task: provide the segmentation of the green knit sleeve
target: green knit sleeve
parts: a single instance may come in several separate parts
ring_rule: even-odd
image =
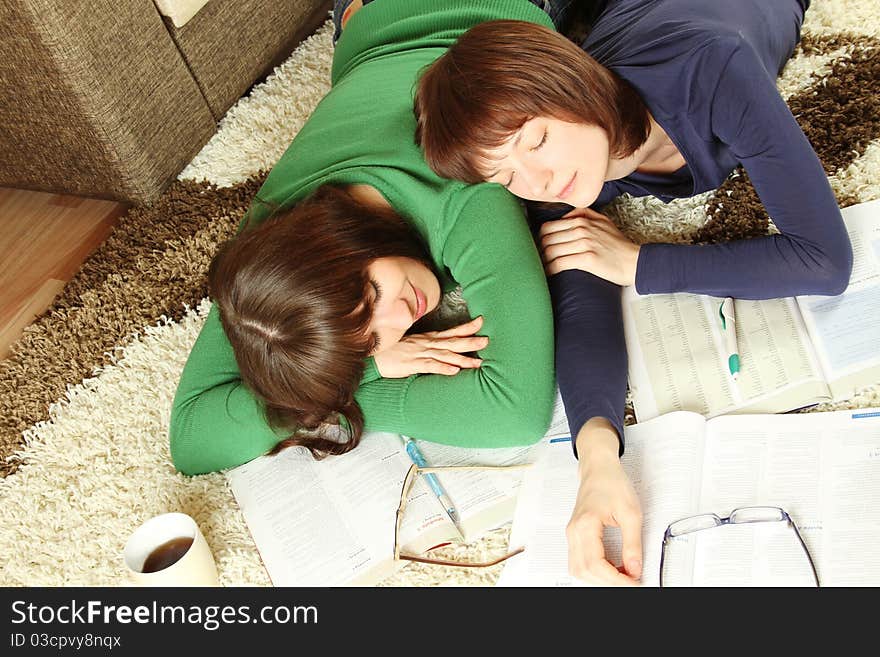
[[[285,435],[277,434],[270,428],[264,415],[262,405],[242,382],[233,351],[220,322],[216,304],[210,311],[183,370],[172,407],[169,432],[171,456],[175,467],[184,474],[197,474],[215,471],[242,464],[270,450]]]
[[[483,367],[449,376],[432,374],[418,375],[403,379],[381,379],[361,386],[355,396],[364,412],[367,429],[398,432],[425,440],[472,447],[499,447],[535,442],[544,434],[551,418],[555,386],[552,309],[544,271],[521,209],[514,197],[495,184],[466,187],[447,215],[455,217],[433,237],[443,241],[443,260],[462,290],[472,316],[483,315],[484,321],[481,333],[489,337],[490,343],[480,354]]]

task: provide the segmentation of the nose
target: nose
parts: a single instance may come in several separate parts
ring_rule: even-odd
[[[397,331],[404,332],[412,326],[413,322],[413,312],[407,303],[405,299],[397,299],[394,303],[383,309],[377,309],[374,311],[373,320],[378,329],[384,328]]]

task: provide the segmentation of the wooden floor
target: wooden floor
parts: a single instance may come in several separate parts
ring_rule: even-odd
[[[0,360],[8,355],[10,346],[33,319],[47,308],[93,250],[102,243],[128,206],[117,202],[0,187]]]

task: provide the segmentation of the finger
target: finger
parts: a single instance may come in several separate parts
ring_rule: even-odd
[[[418,373],[438,374],[450,376],[458,373],[462,369],[454,365],[431,358],[421,358],[416,361]]]
[[[584,239],[589,237],[591,233],[588,227],[580,226],[576,226],[565,230],[549,233],[541,238],[541,242],[542,248],[555,244],[573,241],[580,239]]]
[[[605,551],[603,541],[604,524],[597,518],[591,518],[581,520],[573,529],[578,535],[569,539],[571,544],[579,547],[581,555],[572,555],[574,567],[572,570],[574,575],[589,582],[605,585],[611,585],[632,586],[636,584],[635,580],[623,574],[619,573],[615,567],[605,559]]]
[[[488,337],[482,336],[474,336],[470,337],[433,338],[427,345],[433,348],[462,353],[465,352],[478,351],[486,347],[489,343]]]
[[[481,366],[482,360],[478,358],[469,357],[455,352],[446,350],[435,349],[430,351],[428,357],[432,358],[438,361],[462,368],[476,368]]]
[[[602,561],[594,563],[590,571],[593,578],[602,584],[617,586],[637,586],[638,582],[633,578],[619,572],[617,568],[608,561],[603,559]]]
[[[538,233],[541,237],[554,233],[567,230],[583,224],[585,220],[579,217],[572,217],[544,222],[540,227]]]
[[[483,323],[483,317],[479,316],[465,323],[440,331],[430,333],[431,337],[438,338],[455,337],[470,336],[481,328]]]
[[[628,575],[639,580],[642,574],[642,558],[643,554],[642,543],[642,525],[641,514],[637,512],[630,512],[620,515],[617,519],[621,532],[623,565]]]
[[[568,242],[566,242],[550,245],[542,250],[542,257],[544,261],[548,263],[554,260],[567,256],[588,254],[593,252],[592,244],[590,240],[584,239],[579,239]]]
[[[578,269],[592,273],[590,267],[592,254],[575,254],[554,259],[545,263],[545,273],[549,276],[557,274],[563,271]]]
[[[605,216],[598,212],[590,208],[575,208],[564,215],[563,214],[563,218],[577,217],[596,218],[605,218]]]

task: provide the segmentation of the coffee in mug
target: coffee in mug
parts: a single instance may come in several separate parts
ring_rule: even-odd
[[[140,571],[146,573],[158,572],[172,565],[185,555],[192,545],[194,541],[192,537],[176,537],[162,544],[153,550],[147,557]]]
[[[219,586],[219,581],[213,556],[205,539],[194,519],[184,513],[167,513],[152,517],[135,530],[127,542],[122,556],[132,582],[141,586]]]

